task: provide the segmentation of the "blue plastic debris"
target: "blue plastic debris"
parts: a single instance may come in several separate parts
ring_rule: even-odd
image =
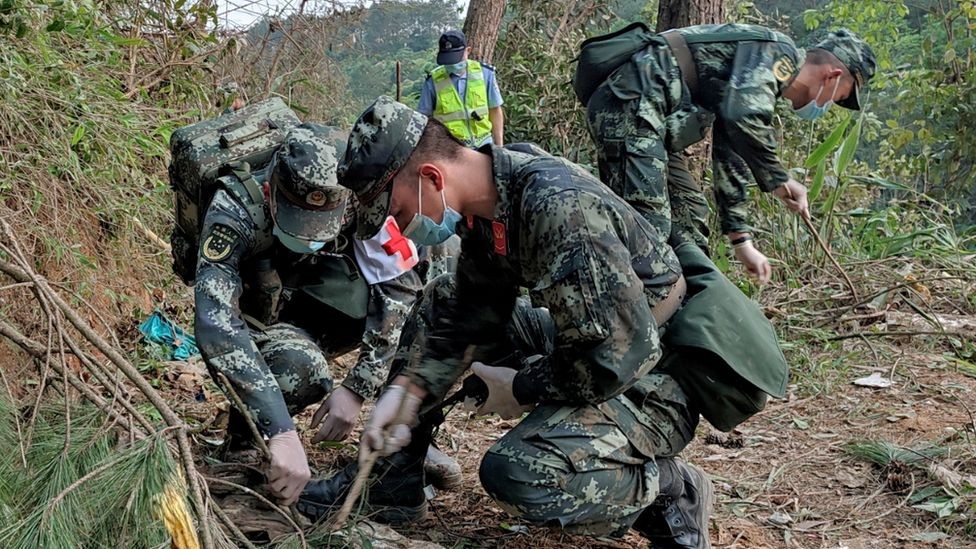
[[[146,342],[163,345],[170,350],[170,359],[184,361],[199,353],[194,337],[188,334],[163,314],[160,310],[156,309],[138,328],[143,335]]]

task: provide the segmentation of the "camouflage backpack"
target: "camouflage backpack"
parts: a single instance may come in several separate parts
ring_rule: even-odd
[[[290,128],[301,123],[296,114],[279,98],[275,97],[214,118],[181,128],[172,134],[171,143],[170,183],[175,195],[175,224],[170,241],[172,246],[173,270],[188,286],[194,283],[201,228],[209,204],[218,188],[226,190],[247,208],[252,220],[260,227],[266,222],[265,199],[263,185],[267,164]]]

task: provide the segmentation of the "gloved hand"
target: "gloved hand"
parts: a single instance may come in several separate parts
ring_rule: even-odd
[[[295,429],[271,436],[268,446],[271,454],[271,462],[268,474],[268,482],[271,492],[280,499],[282,504],[287,506],[295,502],[298,498],[311,475],[306,456],[298,435]]]
[[[524,406],[516,400],[513,391],[513,381],[517,371],[511,368],[490,366],[480,362],[473,362],[472,367],[473,372],[484,381],[488,388],[488,396],[484,403],[477,410],[478,414],[484,415],[495,413],[504,419],[510,419],[518,417],[533,407],[531,406]]]
[[[767,257],[756,249],[753,245],[751,240],[737,246],[734,246],[733,251],[736,259],[742,263],[746,269],[753,277],[757,278],[760,284],[765,284],[770,280],[771,274],[771,267]]]
[[[791,210],[799,214],[806,219],[810,219],[809,207],[807,197],[807,188],[802,184],[791,178],[771,192],[779,199]]]
[[[347,437],[354,427],[363,403],[363,398],[344,386],[338,386],[325,400],[314,413],[311,424],[313,429],[322,424],[312,439],[313,444],[323,441],[342,441]]]
[[[402,385],[395,384],[388,386],[377,402],[365,426],[360,445],[360,463],[373,451],[378,451],[383,456],[388,456],[398,451],[407,445],[411,439],[411,428],[418,423],[418,415],[422,399],[409,391]]]

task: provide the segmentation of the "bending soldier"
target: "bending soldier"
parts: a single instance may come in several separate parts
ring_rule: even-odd
[[[364,399],[373,397],[385,380],[405,318],[422,285],[412,267],[418,262],[415,246],[401,235],[392,221],[368,241],[353,240],[356,202],[336,181],[335,168],[345,146],[345,135],[334,128],[305,123],[291,130],[268,168],[268,183],[265,189],[266,215],[252,220],[251,209],[235,194],[219,189],[212,200],[204,217],[195,288],[196,336],[208,368],[219,382],[218,372],[225,376],[247,410],[232,408],[226,448],[235,453],[250,447],[252,436],[240,412],[249,414],[261,433],[270,439],[271,465],[268,481],[272,491],[286,503],[294,502],[310,475],[306,456],[291,416],[320,401],[312,424],[321,423],[312,441],[345,439],[355,424]],[[359,347],[359,359],[337,388],[328,359]]]
[[[799,117],[811,120],[823,115],[834,101],[847,109],[861,109],[859,93],[875,73],[875,57],[869,46],[849,31],[837,30],[804,54],[796,48],[790,38],[773,30],[752,25],[728,24],[691,26],[656,35],[645,34],[645,45],[604,80],[594,82],[581,62],[574,82],[581,101],[586,105],[589,130],[597,147],[601,180],[635,207],[672,242],[692,241],[707,251],[707,202],[694,176],[689,173],[684,150],[704,137],[710,126],[712,130],[712,177],[721,230],[729,239],[737,258],[760,282],[767,282],[772,272],[767,258],[754,247],[746,207],[750,182],[783,201],[788,208],[809,218],[806,187],[789,176],[778,156],[773,121],[776,100],[781,97],[788,99]]]

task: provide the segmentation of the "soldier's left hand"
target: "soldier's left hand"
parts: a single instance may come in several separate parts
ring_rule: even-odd
[[[324,441],[342,441],[350,434],[358,418],[364,400],[358,395],[344,386],[338,386],[326,399],[316,411],[312,418],[311,427],[316,428],[321,422],[321,426],[313,437],[311,442],[316,443]]]
[[[517,371],[511,368],[490,366],[480,362],[473,362],[472,367],[473,372],[484,381],[488,388],[488,396],[484,404],[477,409],[477,414],[486,415],[494,412],[504,419],[512,419],[520,416],[531,408],[531,406],[524,406],[517,401],[513,392],[513,381]]]

